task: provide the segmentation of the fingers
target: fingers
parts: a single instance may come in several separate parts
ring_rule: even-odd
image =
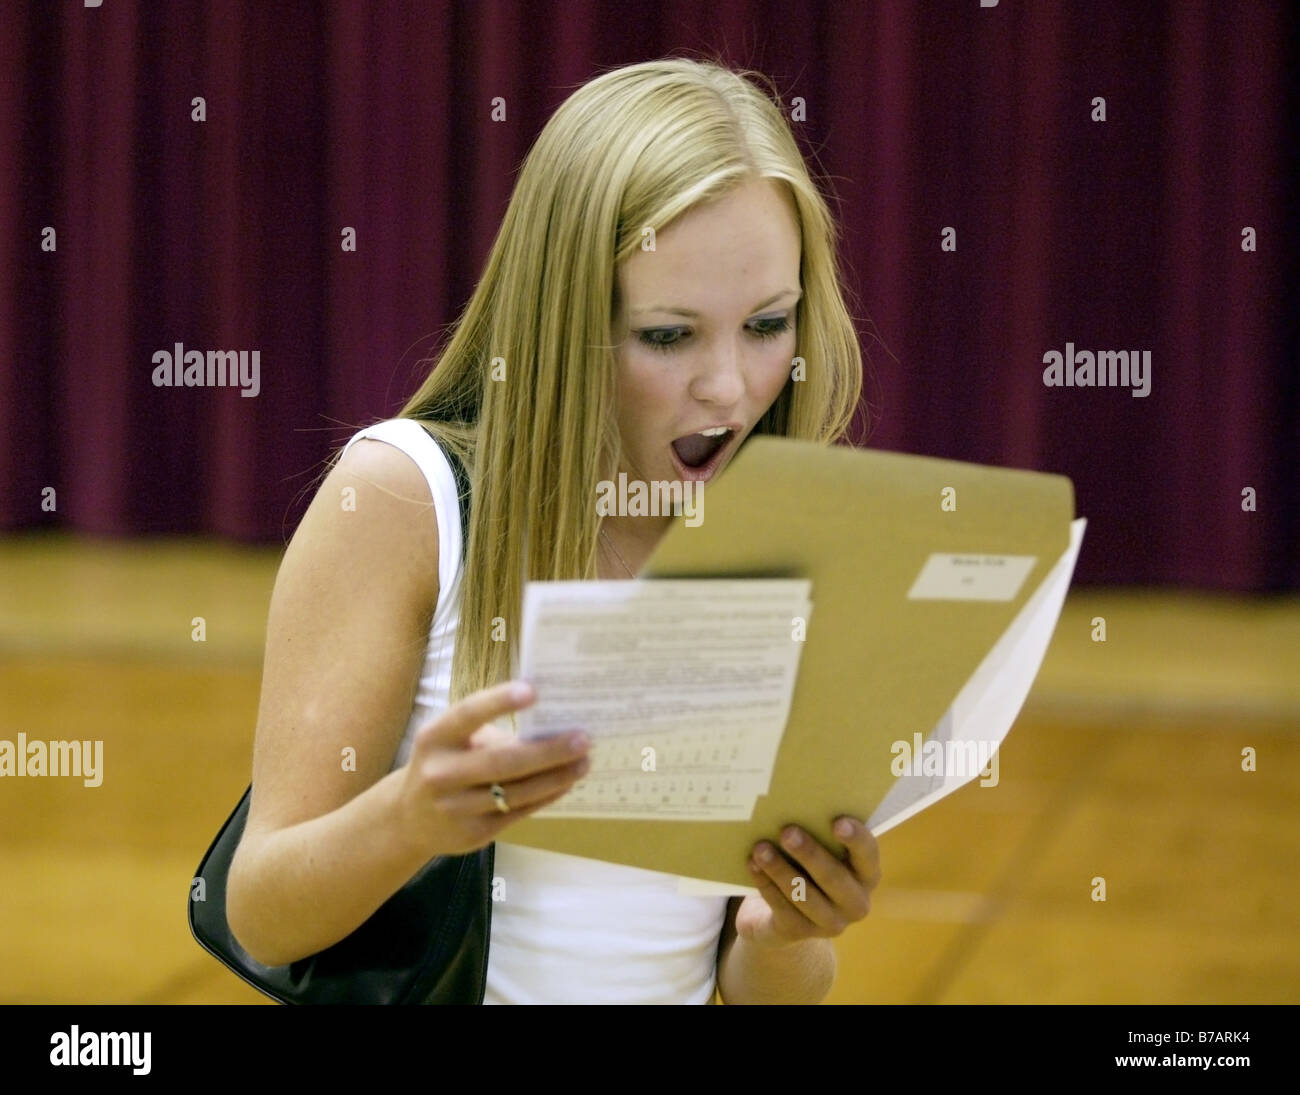
[[[580,732],[521,742],[491,721],[529,706],[537,700],[534,689],[524,681],[512,681],[465,697],[416,732],[401,788],[400,809],[403,826],[442,854],[462,854],[492,840],[506,826],[559,799],[587,772],[588,739]],[[501,812],[490,792],[491,784],[504,785],[509,809]]]
[[[463,828],[472,839],[448,854],[461,854],[497,838],[498,834],[513,822],[531,815],[561,798],[570,788],[566,785],[556,792],[529,804],[517,807],[511,796],[511,809],[507,814],[497,810],[488,791],[484,789],[468,789],[448,802],[448,806],[464,812]],[[485,801],[490,804],[484,813],[482,808]]]
[[[469,739],[469,745],[473,748],[492,748],[511,745],[517,740],[515,734],[496,724],[486,724],[474,732]]]
[[[509,744],[466,752],[449,759],[447,769],[461,786],[503,784],[524,781],[585,757],[590,743],[585,735],[580,732],[527,742],[513,741]]]
[[[468,696],[418,732],[412,751],[412,761],[426,763],[439,751],[437,785],[448,792],[477,785],[513,782],[571,763],[585,755],[590,741],[579,733],[521,742],[502,728],[491,725],[491,720],[529,706],[536,700],[534,689],[525,682],[509,682]]]
[[[413,754],[435,747],[448,747],[465,746],[480,727],[498,718],[529,707],[536,699],[535,690],[526,681],[511,681],[471,694],[450,707],[435,720],[417,731],[413,745]]]
[[[857,878],[870,890],[878,886],[881,876],[880,854],[876,839],[863,822],[847,817],[840,817],[834,827],[836,834],[845,846],[849,856],[849,864]]]
[[[489,781],[499,784],[505,793],[509,811],[505,814],[499,810],[488,786],[469,786],[455,797],[455,804],[467,813],[499,815],[502,819],[517,814],[531,807],[537,807],[564,794],[586,773],[589,767],[589,759],[584,756],[561,767],[554,767],[525,779],[513,782],[500,779]]]
[[[468,787],[446,799],[446,812],[493,821],[499,820],[503,825],[554,802],[586,774],[590,763],[585,756],[574,762],[559,769],[553,769],[519,783],[501,784],[510,810],[505,813],[497,809],[497,802],[488,787]]]
[[[848,850],[847,860],[838,858],[798,826],[787,826],[782,834],[780,850],[765,841],[757,845],[750,869],[771,905],[774,894],[822,933],[838,935],[851,923],[865,918],[870,909],[870,894],[880,880],[879,851],[875,839],[862,823],[850,818],[839,818],[835,825],[836,834]],[[787,911],[773,907],[774,914]]]
[[[799,827],[791,825],[786,827],[781,838],[782,847],[811,878],[839,911],[850,923],[864,918],[869,911],[868,896],[864,889],[866,879],[858,877],[851,864],[838,858]]]
[[[828,934],[805,915],[801,906],[797,907],[791,901],[790,891],[781,887],[761,870],[754,875],[754,883],[772,913],[773,925],[781,938],[791,941],[798,941]],[[751,871],[755,870],[751,861]]]
[[[848,926],[848,919],[819,887],[809,868],[792,864],[766,841],[756,847],[751,863],[751,872],[777,918],[786,920],[792,930],[787,933],[797,938],[818,934],[838,935]],[[803,924],[791,920],[791,916],[802,918]]]
[[[515,808],[512,801],[512,809],[507,813],[502,813],[493,807],[492,812],[482,817],[480,823],[486,826],[489,834],[493,838],[513,821],[529,816],[563,797],[569,788],[566,786],[560,790],[524,807]]]

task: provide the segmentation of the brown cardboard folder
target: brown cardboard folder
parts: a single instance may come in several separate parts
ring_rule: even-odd
[[[812,606],[788,720],[770,785],[748,822],[526,818],[508,828],[508,842],[696,878],[750,886],[746,860],[756,840],[777,837],[783,824],[798,823],[833,850],[840,847],[829,830],[834,816],[869,817],[893,784],[891,743],[930,733],[973,672],[1067,548],[1074,504],[1072,483],[1063,476],[755,435],[749,439],[720,478],[703,489],[703,520],[693,528],[677,517],[643,572],[646,578],[798,577],[811,579]],[[908,593],[932,553],[1034,556],[1033,567],[1011,600],[909,600]]]

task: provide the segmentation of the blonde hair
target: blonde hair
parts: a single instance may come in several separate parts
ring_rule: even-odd
[[[789,382],[754,431],[831,444],[846,435],[862,391],[862,355],[841,288],[836,226],[777,104],[742,72],[680,56],[605,71],[575,91],[552,116],[529,151],[480,282],[428,377],[398,414],[416,420],[466,464],[471,486],[468,543],[451,685],[451,702],[510,677],[510,642],[494,641],[494,620],[504,621],[506,636],[518,635],[524,580],[592,579],[597,575],[597,482],[616,478],[621,453],[616,421],[616,361],[609,343],[616,267],[641,247],[643,225],[660,232],[680,215],[756,178],[784,180],[793,196],[802,235],[801,283],[796,353],[806,361],[806,379]]]

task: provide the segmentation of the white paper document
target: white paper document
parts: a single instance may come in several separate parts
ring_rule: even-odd
[[[790,709],[805,627],[811,611],[808,579],[748,579],[529,582],[524,594],[518,675],[534,683],[539,700],[519,717],[519,737],[529,739],[580,729],[592,738],[590,771],[560,801],[536,813],[537,817],[738,821],[750,819],[757,798],[767,792]]]

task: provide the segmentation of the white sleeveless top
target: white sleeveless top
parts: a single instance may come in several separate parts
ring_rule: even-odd
[[[711,1003],[714,994],[717,950],[728,898],[679,896],[676,876],[498,842],[495,851],[494,888],[501,898],[493,902],[485,1004],[559,1003],[598,1004]],[[439,594],[412,713],[390,770],[404,766],[409,756],[415,731],[449,707],[450,671],[461,597],[461,529],[454,472],[438,445],[417,421],[395,418],[361,430],[350,439],[344,451],[361,438],[383,441],[403,450],[426,476],[435,505],[439,539],[438,564]]]

